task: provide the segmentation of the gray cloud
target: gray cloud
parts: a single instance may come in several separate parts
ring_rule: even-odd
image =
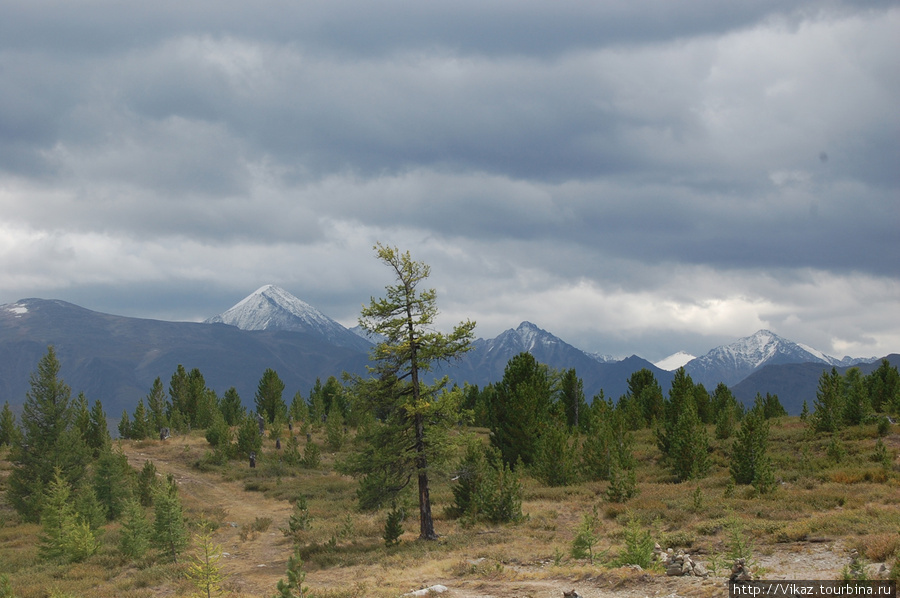
[[[276,282],[347,323],[386,281],[370,253],[375,239],[398,244],[432,264],[447,320],[474,317],[488,336],[528,319],[588,349],[656,358],[680,348],[696,352],[765,326],[826,351],[871,354],[900,350],[897,324],[900,161],[900,73],[895,66],[900,11],[893,2],[713,2],[491,3],[364,3],[347,0],[311,6],[274,1],[248,7],[241,2],[167,2],[143,4],[0,1],[0,273],[4,302],[27,296],[53,296],[124,314],[199,320],[223,310],[262,284]]]

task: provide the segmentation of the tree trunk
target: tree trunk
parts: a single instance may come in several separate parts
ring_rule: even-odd
[[[434,530],[434,524],[431,509],[427,468],[427,458],[425,453],[424,432],[424,423],[422,415],[418,414],[415,417],[416,447],[416,463],[418,471],[418,479],[420,522],[420,540],[435,540],[439,538]]]

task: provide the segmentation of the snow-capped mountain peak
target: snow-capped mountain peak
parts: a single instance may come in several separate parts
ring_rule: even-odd
[[[269,284],[258,289],[224,312],[205,321],[207,323],[222,323],[231,325],[244,330],[281,330],[303,332],[321,335],[335,345],[364,348],[368,343],[319,310],[276,285]]]
[[[734,384],[765,365],[814,362],[832,365],[833,359],[822,353],[783,338],[768,330],[762,329],[750,336],[739,339],[733,343],[715,348],[703,356],[691,360],[683,367],[696,380],[704,383],[721,381],[727,384]]]
[[[683,366],[695,358],[695,356],[683,351],[679,351],[653,364],[657,367],[663,370],[670,371],[674,371]]]

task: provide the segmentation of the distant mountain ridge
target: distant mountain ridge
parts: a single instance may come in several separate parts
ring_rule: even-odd
[[[63,367],[63,376],[76,393],[83,390],[90,399],[100,398],[111,417],[121,412],[121,404],[131,410],[157,375],[167,381],[178,364],[201,370],[209,386],[220,392],[234,385],[249,406],[264,368],[273,367],[287,384],[286,393],[307,392],[316,379],[348,372],[363,373],[374,340],[358,327],[348,329],[310,305],[275,285],[265,285],[222,313],[201,323],[169,322],[117,316],[91,311],[60,300],[26,299],[0,307],[0,401],[9,400],[13,405],[23,402],[29,376],[50,343],[55,346]],[[499,381],[510,358],[526,350],[540,362],[560,370],[574,368],[583,381],[588,400],[603,390],[605,397],[616,400],[627,391],[627,380],[633,372],[645,368],[654,373],[665,393],[670,387],[677,361],[691,357],[681,352],[660,363],[665,369],[636,356],[618,360],[580,350],[527,320],[491,339],[477,339],[459,362],[437,366],[434,376],[448,375],[453,382],[483,385]],[[752,391],[804,393],[804,397],[781,397],[787,405],[810,400],[810,380],[828,366],[845,367],[875,360],[844,357],[841,361],[763,329],[732,344],[719,347],[683,365],[692,378],[711,390],[721,381],[740,391],[739,398]]]
[[[797,363],[819,363],[829,365],[846,366],[870,362],[875,359],[851,358],[836,359],[812,348],[783,338],[768,330],[760,330],[750,336],[742,338],[731,344],[714,348],[705,355],[695,358],[684,365],[685,370],[695,382],[703,383],[706,387],[715,386],[721,381],[730,387],[764,366]]]

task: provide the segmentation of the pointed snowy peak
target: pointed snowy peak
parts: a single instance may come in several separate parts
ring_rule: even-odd
[[[369,347],[368,343],[314,307],[281,288],[270,284],[260,288],[223,313],[207,319],[205,323],[222,323],[231,325],[244,330],[281,330],[310,333],[322,336],[333,344],[363,349]]]
[[[657,367],[663,370],[670,371],[675,371],[697,357],[683,351],[679,351],[653,364]]]
[[[731,344],[715,348],[705,355],[692,360],[685,365],[685,369],[694,379],[707,385],[723,382],[729,385],[735,384],[758,369],[766,365],[813,362],[831,365],[832,359],[823,353],[783,338],[768,330],[762,329],[748,337],[742,338]]]

